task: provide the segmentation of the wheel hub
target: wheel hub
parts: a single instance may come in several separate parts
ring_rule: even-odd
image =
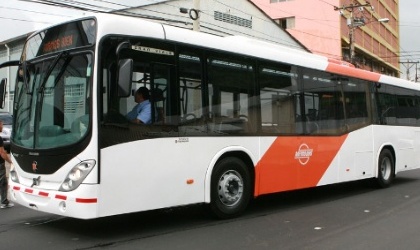
[[[219,181],[218,190],[219,199],[220,199],[222,203],[228,206],[232,206],[236,204],[241,198],[243,194],[243,181],[239,174],[236,172],[226,172],[226,173],[222,175]]]
[[[383,160],[381,165],[380,170],[384,179],[388,180],[391,174],[391,163],[389,159],[387,158]]]

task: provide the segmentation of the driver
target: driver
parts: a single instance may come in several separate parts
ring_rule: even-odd
[[[152,119],[151,116],[151,104],[149,100],[150,96],[149,90],[145,87],[141,87],[135,92],[134,97],[134,99],[137,104],[133,108],[126,116],[127,119],[132,122],[138,124],[151,124]]]

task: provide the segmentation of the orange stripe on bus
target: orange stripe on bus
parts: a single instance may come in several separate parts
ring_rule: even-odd
[[[347,136],[347,135],[342,136],[330,137],[278,137],[257,164],[256,171],[256,175],[255,196],[283,191],[293,190],[311,187],[315,187],[319,182],[322,177],[339,151]]]
[[[326,71],[332,73],[334,73],[342,75],[349,76],[366,80],[376,82],[380,81],[379,80],[381,75],[377,73],[372,72],[359,69],[352,67],[339,65],[339,64],[330,62],[327,67]]]

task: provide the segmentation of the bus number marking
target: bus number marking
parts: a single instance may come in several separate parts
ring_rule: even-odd
[[[148,53],[158,54],[162,55],[173,56],[174,54],[174,52],[160,49],[148,47],[142,46],[138,46],[134,45],[133,44],[132,49],[135,50]]]
[[[187,137],[181,137],[177,139],[176,138],[175,143],[185,143],[189,142],[189,138]]]
[[[300,163],[302,165],[306,165],[309,161],[309,160],[313,153],[313,149],[309,148],[310,147],[306,144],[304,143],[300,145],[299,148],[295,153],[295,159],[297,159]]]

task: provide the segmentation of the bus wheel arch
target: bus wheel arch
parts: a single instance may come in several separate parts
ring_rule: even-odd
[[[377,164],[377,174],[376,181],[379,187],[384,188],[385,188],[389,187],[392,183],[394,179],[396,174],[395,169],[396,157],[394,149],[390,146],[384,146],[381,150],[378,157]]]
[[[233,151],[227,152],[218,158],[211,172],[210,184],[209,186],[210,200],[208,206],[210,213],[216,217],[222,219],[234,218],[244,212],[249,203],[252,199],[254,192],[255,173],[252,161],[247,153],[239,151]]]

